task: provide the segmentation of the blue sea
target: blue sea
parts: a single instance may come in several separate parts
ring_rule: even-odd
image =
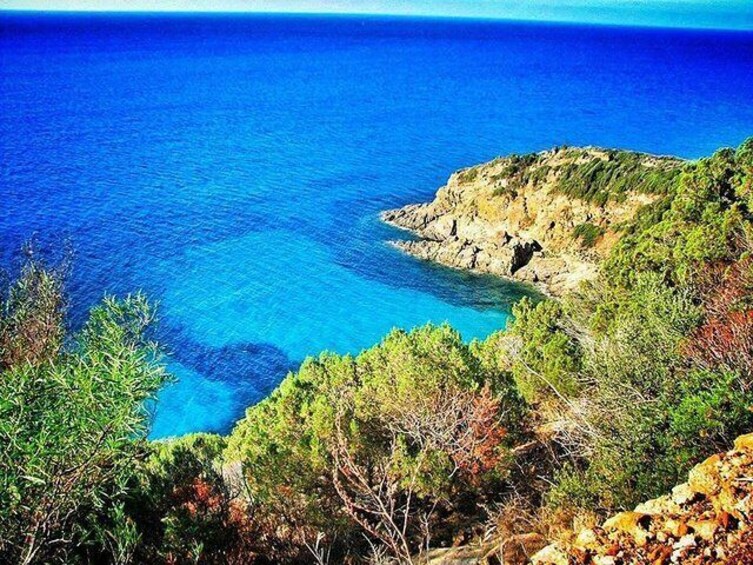
[[[497,279],[454,272],[403,256],[385,243],[402,235],[379,223],[378,211],[430,198],[453,170],[504,154],[539,150],[562,144],[611,146],[695,158],[753,135],[753,33],[540,25],[499,22],[354,17],[189,15],[52,15],[0,13],[0,261],[6,268],[16,263],[20,246],[35,233],[40,246],[55,250],[70,245],[76,252],[70,287],[74,327],[106,292],[121,295],[141,289],[159,303],[158,337],[169,352],[169,367],[180,380],[164,390],[157,405],[152,436],[161,437],[196,431],[227,432],[247,407],[263,398],[305,357],[325,350],[354,353],[375,343],[391,329],[448,321],[468,340],[504,328],[513,302],[532,291]]]

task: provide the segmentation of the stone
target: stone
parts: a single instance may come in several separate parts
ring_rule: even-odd
[[[694,534],[688,534],[684,536],[673,545],[673,549],[677,550],[681,550],[695,547],[697,544]]]
[[[620,551],[620,545],[617,543],[612,543],[611,545],[606,548],[603,552],[605,555],[610,556],[616,556]]]
[[[557,545],[552,544],[543,548],[531,557],[531,565],[569,565],[569,560],[567,554],[560,549]]]
[[[444,186],[438,190],[434,201],[382,212],[381,218],[389,224],[412,231],[420,238],[438,243],[442,249],[429,251],[422,245],[398,245],[407,253],[452,267],[477,271],[537,283],[547,291],[556,294],[564,294],[574,289],[582,282],[596,278],[599,260],[607,255],[620,238],[620,232],[611,227],[633,219],[640,208],[655,200],[656,196],[627,192],[624,200],[600,204],[568,196],[557,189],[557,181],[573,156],[558,150],[538,154],[534,167],[548,167],[548,174],[524,185],[511,186],[512,180],[501,178],[511,161],[504,158],[474,167],[472,176],[461,172],[452,175]],[[605,232],[591,249],[585,249],[580,239],[574,236],[575,227],[586,222],[599,226]],[[489,255],[482,261],[469,261],[467,257],[459,258],[455,256],[462,247],[456,239],[469,242]],[[603,159],[605,154],[592,148],[583,148],[577,158],[579,163]],[[555,272],[551,266],[539,266],[538,262],[558,258],[563,264]],[[657,158],[643,157],[646,168],[656,166]],[[534,261],[538,267],[523,272]],[[668,164],[680,165],[679,161],[669,159]]]
[[[716,518],[717,522],[724,531],[730,528],[734,521],[734,517],[728,512],[723,511],[718,513]]]
[[[688,524],[699,537],[706,541],[712,542],[719,527],[719,526],[714,520],[693,520],[688,522]]]
[[[631,536],[639,546],[645,545],[650,535],[648,528],[651,521],[651,515],[635,511],[631,512],[622,512],[616,515],[604,522],[603,527],[605,530],[622,532]]]
[[[673,518],[669,518],[664,524],[663,529],[674,537],[679,538],[687,534],[689,530],[687,523],[683,520]]]
[[[584,529],[578,534],[574,543],[573,542],[574,547],[584,550],[591,550],[596,549],[599,545],[599,541],[597,536],[593,529]]]
[[[753,450],[753,433],[749,433],[738,437],[734,443],[734,449],[739,450],[737,451]]]
[[[673,501],[673,499],[668,496],[663,496],[658,498],[650,500],[640,504],[635,507],[635,512],[647,514],[658,514],[675,513],[680,510],[678,504]]]
[[[718,454],[710,457],[690,471],[688,483],[690,489],[697,493],[710,497],[718,494],[721,489],[721,480],[717,466],[722,461]]]
[[[657,546],[649,553],[648,558],[652,565],[664,565],[671,557],[673,551],[671,547],[666,546]]]
[[[697,494],[687,483],[683,483],[672,488],[672,496],[671,494],[672,501],[681,506],[691,503],[697,498]]]

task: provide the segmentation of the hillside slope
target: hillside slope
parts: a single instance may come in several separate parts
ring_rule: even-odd
[[[657,157],[639,153],[591,148],[559,148],[548,151],[521,156],[506,157],[454,173],[432,203],[410,205],[382,213],[384,222],[416,233],[418,240],[392,242],[395,246],[412,255],[452,267],[494,274],[535,283],[555,294],[563,294],[574,288],[583,280],[595,278],[598,261],[607,255],[617,239],[620,225],[633,218],[637,210],[667,192],[681,169],[682,161],[669,157]]]
[[[561,547],[551,545],[534,555],[531,562],[537,565],[565,565],[569,563],[606,565],[611,564],[646,563],[661,565],[666,563],[699,564],[715,564],[722,563],[740,565],[753,563],[753,437],[753,433],[739,437],[735,442],[733,450],[712,456],[691,470],[687,482],[676,486],[670,494],[638,505],[634,511],[620,513],[611,517],[598,527],[581,531],[571,545]]]
[[[676,486],[670,494],[640,504],[633,510],[614,515],[598,526],[573,533],[571,543],[552,544],[541,549],[543,538],[534,532],[490,541],[475,547],[463,547],[435,551],[430,556],[429,565],[496,565],[502,563],[506,565],[573,565],[684,564],[691,565],[714,564],[746,565],[753,562],[753,433],[736,438],[732,451],[711,456],[690,471],[687,482]]]

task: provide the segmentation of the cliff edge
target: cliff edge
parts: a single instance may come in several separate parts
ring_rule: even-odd
[[[560,295],[578,286],[581,281],[595,277],[599,260],[605,256],[619,238],[619,227],[634,217],[638,209],[665,194],[677,178],[683,162],[676,158],[594,148],[569,148],[565,147],[534,154],[505,157],[454,173],[430,203],[410,205],[381,213],[382,220],[391,225],[408,230],[419,237],[414,240],[392,241],[393,245],[411,255],[455,268],[493,274],[539,285],[546,291]]]

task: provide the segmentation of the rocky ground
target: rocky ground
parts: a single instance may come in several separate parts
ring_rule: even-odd
[[[674,488],[671,494],[643,503],[630,512],[623,512],[612,517],[597,528],[581,531],[572,545],[564,547],[549,546],[532,557],[532,563],[539,565],[556,565],[572,563],[602,565],[641,564],[685,564],[690,565],[713,564],[748,565],[753,563],[753,434],[738,437],[732,451],[711,457],[691,470],[687,482]]]
[[[596,277],[598,260],[605,256],[619,237],[617,227],[634,216],[638,209],[656,198],[651,194],[629,191],[607,202],[576,198],[561,190],[564,177],[580,170],[590,171],[592,163],[600,161],[613,165],[616,155],[629,155],[634,159],[632,166],[650,171],[656,168],[679,167],[680,161],[625,152],[608,152],[594,148],[576,149],[563,148],[528,156],[502,158],[453,174],[431,203],[409,205],[382,213],[382,219],[391,225],[411,231],[418,239],[391,242],[398,248],[416,257],[437,262],[450,267],[498,275],[535,284],[554,294],[561,295],[578,286],[581,281]],[[588,225],[595,236],[587,241],[577,235],[577,227]]]
[[[508,539],[491,541],[484,545],[435,551],[430,557],[430,565],[521,565],[527,563],[541,565],[753,565],[753,433],[737,438],[731,451],[713,456],[692,469],[686,482],[675,487],[671,493],[639,505],[634,510],[616,514],[597,527],[580,531],[571,543],[546,545],[539,534],[529,534]]]

